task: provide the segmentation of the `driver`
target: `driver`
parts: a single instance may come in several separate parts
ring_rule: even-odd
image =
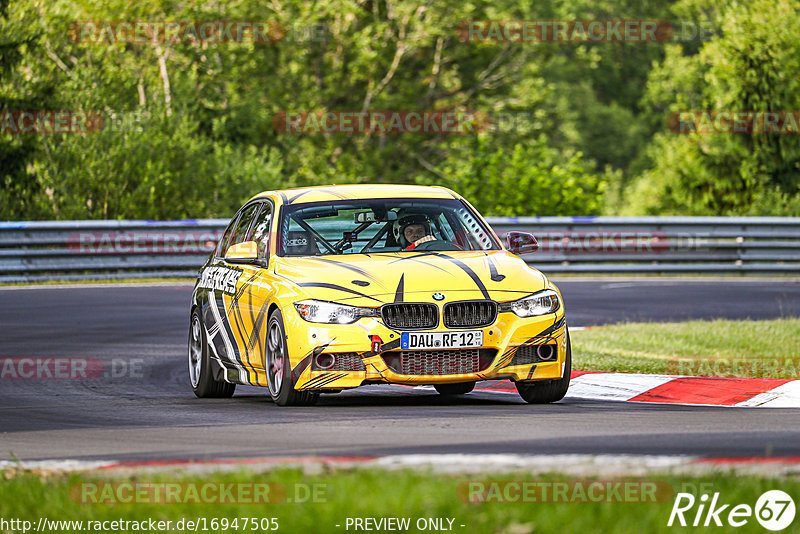
[[[425,242],[432,241],[436,239],[432,234],[431,227],[431,222],[427,215],[421,214],[414,214],[401,217],[393,223],[393,232],[396,242],[406,250],[410,250]]]

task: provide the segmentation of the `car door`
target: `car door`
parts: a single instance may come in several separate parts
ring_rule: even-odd
[[[229,380],[248,383],[253,374],[248,351],[249,343],[249,334],[253,328],[243,320],[250,314],[248,307],[255,304],[246,281],[255,277],[260,267],[252,265],[236,264],[225,261],[225,254],[231,246],[246,241],[264,202],[252,202],[245,205],[234,218],[219,243],[214,258],[201,273],[200,286],[207,290],[203,312],[203,319],[206,327],[208,344],[212,354],[224,365]]]
[[[233,298],[223,298],[226,303],[226,316],[235,340],[239,363],[247,372],[247,382],[256,385],[266,385],[266,376],[255,371],[263,369],[266,336],[265,331],[268,318],[266,305],[274,291],[267,268],[258,265],[242,264],[232,264],[226,261],[223,256],[222,261],[229,268],[240,268],[242,273],[238,280],[237,290]],[[259,207],[246,234],[234,230],[229,247],[249,240],[256,243],[258,259],[268,261],[270,246],[270,234],[274,209],[271,201],[266,200],[259,203]]]

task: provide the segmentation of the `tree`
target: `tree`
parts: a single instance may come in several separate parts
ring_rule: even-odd
[[[36,15],[21,2],[11,2],[7,0],[0,0],[0,114],[11,111],[45,109],[56,104],[55,85],[52,80],[26,77],[24,59],[30,55],[43,52],[36,22]],[[31,162],[42,157],[40,141],[36,136],[22,136],[0,130],[0,219],[35,218],[46,214],[36,200],[47,193],[29,169]]]
[[[436,176],[422,175],[417,178],[417,183],[447,186],[465,196],[482,214],[501,216],[533,216],[563,215],[578,213],[586,215],[600,214],[603,194],[608,179],[593,172],[591,164],[583,160],[580,153],[562,154],[548,145],[543,135],[530,142],[515,144],[511,150],[494,148],[489,137],[485,134],[471,140],[452,145],[449,152],[450,157],[442,163],[438,169],[431,169]]]
[[[702,46],[696,55],[684,55],[681,45],[670,45],[664,61],[651,72],[645,102],[665,113],[694,110],[719,111],[783,111],[800,109],[800,28],[785,21],[796,20],[800,13],[800,4],[785,0],[773,1],[754,0],[717,10],[720,33]],[[694,133],[681,135],[663,132],[655,136],[647,150],[651,164],[629,191],[629,213],[734,215],[755,214],[800,214],[800,143],[796,134],[737,133]]]

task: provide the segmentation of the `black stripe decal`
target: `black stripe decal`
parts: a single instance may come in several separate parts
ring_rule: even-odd
[[[251,321],[252,329],[250,333],[250,337],[247,341],[247,347],[248,359],[249,361],[249,356],[255,347],[256,343],[258,343],[259,349],[259,353],[263,355],[263,348],[261,344],[260,332],[261,324],[262,326],[266,308],[262,306],[257,317],[254,316],[253,311],[253,296],[252,287],[249,283],[257,277],[257,271],[248,281],[249,310]]]
[[[376,364],[371,363],[370,364],[373,368],[379,375],[382,379],[383,377],[383,373],[374,365]]]
[[[421,253],[410,256],[402,257],[389,263],[394,263],[407,260],[416,261],[425,265],[436,269],[446,273],[452,276],[451,272],[436,265],[420,260],[419,258],[431,256],[435,256],[437,253],[428,252],[424,252],[426,253]]]
[[[380,280],[375,277],[370,273],[362,268],[345,263],[330,259],[324,258],[315,258],[312,261],[332,264],[352,271],[357,273],[371,280],[380,284]]]
[[[491,280],[495,282],[499,282],[505,279],[505,275],[498,274],[498,271],[491,258],[487,256],[488,266],[489,264],[490,276]]]
[[[306,282],[297,284],[301,287],[317,287],[337,290],[356,295],[381,303],[382,301],[370,296],[360,292],[341,286],[335,284],[320,282]]]
[[[262,306],[260,311],[254,322],[253,326],[253,330],[251,335],[251,339],[249,344],[250,350],[254,349],[257,341],[259,348],[259,352],[263,355],[265,351],[265,347],[262,346],[261,335],[261,327],[263,326],[264,320],[266,316],[267,306]]]
[[[483,295],[486,300],[492,300],[486,288],[478,275],[468,266],[459,260],[455,259],[443,254],[435,253],[436,256],[443,258],[455,264],[470,276],[479,289]]]
[[[296,384],[299,378],[305,370],[307,368],[308,368],[311,362],[311,354],[307,354],[298,364],[298,365],[293,368],[292,373],[291,380],[292,378],[292,384]]]
[[[528,375],[528,379],[532,378],[534,372],[537,367],[537,366],[535,363],[531,368]]]
[[[242,325],[243,321],[238,303],[239,302],[233,301],[231,305],[231,314],[233,317],[238,335],[238,337],[232,337],[231,340],[237,355],[237,359],[242,367],[247,367],[241,354],[238,350],[238,338],[245,340],[242,334],[243,329]],[[245,369],[246,380],[249,381],[249,372]],[[247,345],[245,345],[245,351],[247,351]]]
[[[227,354],[227,347],[223,344],[225,354],[227,358],[233,362],[241,364],[241,359],[238,353],[238,349],[227,310],[222,293],[218,297],[215,291],[214,295],[217,305],[217,307],[220,312],[222,323],[221,327],[225,329],[227,336],[231,343],[233,354]]]
[[[310,387],[314,387],[315,384],[330,376],[330,373],[326,373],[324,374],[316,377],[312,379],[307,382],[302,387],[302,389],[306,389]]]
[[[437,253],[433,252],[421,252],[413,255],[401,257],[389,263],[394,263],[403,261],[416,259],[422,257],[437,255]]]
[[[241,311],[240,299],[246,291],[250,298],[250,307],[251,321],[254,320],[252,313],[252,288],[249,283],[259,276],[257,270],[243,283],[232,298],[230,309],[228,313],[232,313],[239,336],[245,343],[245,358],[249,361],[249,353],[251,349],[250,344],[250,338],[246,339],[243,334],[244,330],[244,322]],[[244,368],[247,382],[250,382],[250,373],[241,355],[236,349],[237,355],[237,359]],[[236,338],[232,338],[233,344],[236,345]]]
[[[347,376],[347,373],[339,373],[335,375],[330,377],[330,379],[324,381],[324,382],[316,384],[315,388],[321,388],[327,385]]]
[[[556,330],[562,327],[566,322],[566,316],[564,315],[561,319],[556,322],[551,326],[539,333],[536,337],[542,337],[547,336]]]
[[[329,342],[314,348],[312,351],[312,355],[316,356],[322,353],[335,339],[336,338],[332,338]]]
[[[404,273],[403,273],[398,283],[395,294],[394,301],[396,303],[402,303],[404,296]]]
[[[318,388],[322,387],[327,384],[335,381],[342,377],[347,376],[347,373],[327,373],[311,380],[302,386],[302,389]]]
[[[309,193],[316,192],[323,192],[343,200],[351,198],[336,191],[331,189],[321,188],[314,188],[299,193],[290,198],[287,203],[291,204],[292,203],[302,196]]]
[[[324,192],[326,193],[336,197],[343,200],[347,200],[352,198],[339,192],[332,189],[324,188],[320,188],[316,190],[319,191]]]
[[[306,194],[311,192],[311,190],[307,190],[296,194],[287,200],[287,204],[291,204],[293,202],[297,199]]]

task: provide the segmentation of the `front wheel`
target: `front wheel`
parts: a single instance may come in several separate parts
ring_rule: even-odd
[[[264,367],[266,371],[269,392],[272,399],[278,406],[302,406],[315,404],[319,396],[317,392],[295,390],[293,385],[291,365],[289,361],[286,337],[281,312],[276,309],[270,314],[267,332],[267,348],[265,356]]]
[[[231,397],[235,390],[235,384],[215,380],[211,369],[208,345],[199,312],[196,308],[192,313],[190,321],[188,356],[188,366],[190,381],[194,394],[200,398],[220,398]]]
[[[524,382],[520,381],[516,382],[516,388],[521,397],[528,403],[537,404],[552,403],[561,400],[565,395],[569,386],[571,371],[571,344],[568,331],[567,332],[567,347],[565,359],[565,366],[562,378],[553,380]]]
[[[442,395],[448,395],[446,396],[467,394],[473,390],[475,386],[475,381],[471,382],[457,383],[435,384],[434,386],[437,392]]]

